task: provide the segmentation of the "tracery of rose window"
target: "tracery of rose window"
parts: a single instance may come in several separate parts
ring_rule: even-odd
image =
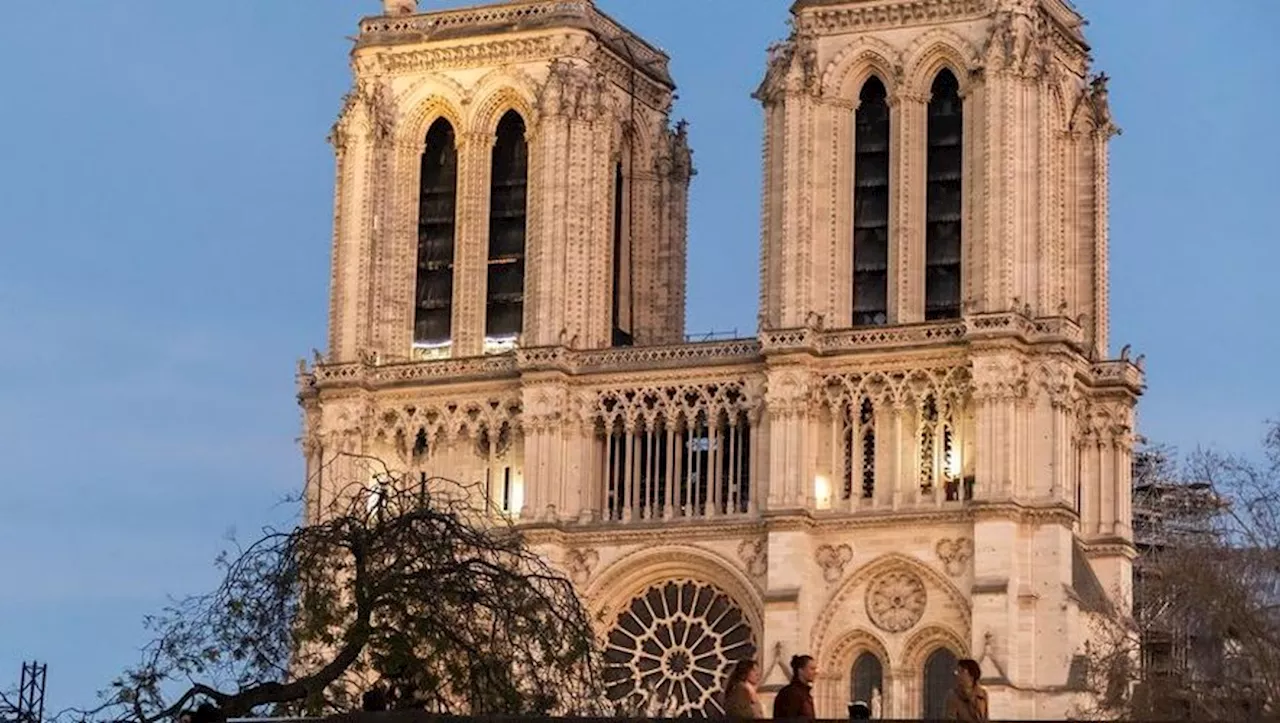
[[[608,636],[605,652],[605,678],[609,700],[622,702],[645,713],[666,716],[716,716],[724,712],[717,696],[735,662],[753,657],[756,650],[754,634],[739,606],[725,593],[712,585],[691,580],[675,580],[655,585],[633,599],[617,619]]]

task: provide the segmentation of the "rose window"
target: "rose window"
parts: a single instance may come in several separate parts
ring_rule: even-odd
[[[887,632],[902,632],[914,626],[922,618],[926,605],[927,595],[924,583],[917,575],[909,572],[894,572],[881,576],[872,582],[867,590],[866,605],[869,616],[873,623]]]
[[[674,717],[716,715],[723,711],[716,697],[735,662],[755,656],[754,634],[741,610],[728,595],[713,586],[689,580],[677,580],[653,586],[630,602],[609,633],[605,653],[605,677],[609,699],[623,704],[631,713]]]

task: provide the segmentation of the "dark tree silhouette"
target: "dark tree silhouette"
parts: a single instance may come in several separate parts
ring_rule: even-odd
[[[411,479],[382,468],[376,488],[358,484],[325,493],[332,500],[314,522],[289,531],[270,531],[247,547],[218,559],[225,578],[214,592],[180,601],[146,622],[156,635],[138,666],[129,670],[104,694],[104,705],[92,711],[75,711],[65,718],[147,723],[173,717],[203,700],[215,704],[223,715],[322,713],[358,709],[362,694],[376,684],[386,690],[391,705],[466,714],[589,714],[602,699],[596,641],[590,619],[571,584],[525,543],[519,532],[487,508],[478,489],[442,479]]]
[[[1261,458],[1253,460],[1201,449],[1180,463],[1171,449],[1152,448],[1134,458],[1134,522],[1138,557],[1135,562],[1133,615],[1100,618],[1089,657],[1093,685],[1100,699],[1100,713],[1136,720],[1254,720],[1280,718],[1280,553],[1280,422],[1267,423]]]

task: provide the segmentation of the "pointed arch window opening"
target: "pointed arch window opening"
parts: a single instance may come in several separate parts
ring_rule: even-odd
[[[515,111],[507,111],[499,122],[492,154],[491,170],[485,336],[486,348],[495,351],[505,350],[516,343],[523,329],[527,217],[528,151],[524,119]]]
[[[613,210],[611,316],[612,347],[626,347],[634,345],[634,273],[633,255],[634,241],[633,204],[634,184],[630,182],[627,171],[633,166],[634,157],[633,144],[628,143],[628,149],[615,163]]]
[[[857,657],[850,671],[850,703],[861,702],[865,703],[871,708],[872,718],[877,719],[883,717],[883,663],[875,654],[866,650]]]
[[[927,657],[923,670],[922,693],[922,720],[943,720],[945,716],[946,699],[955,684],[955,672],[958,661],[957,656],[946,648],[938,648]]]
[[[925,398],[920,408],[919,441],[919,452],[920,492],[922,496],[931,496],[940,482],[944,498],[948,502],[973,500],[974,488],[973,478],[965,474],[961,441],[959,437],[956,410],[949,400],[940,401],[932,394]]]
[[[854,183],[852,323],[856,327],[888,324],[888,287],[891,123],[886,88],[878,77],[873,76],[864,83],[859,96],[859,106],[855,112],[854,167]]]
[[[842,429],[843,461],[842,499],[849,500],[856,494],[862,499],[873,499],[875,490],[875,460],[876,456],[875,425],[875,410],[871,399],[863,397],[858,403],[851,402],[844,404]]]
[[[928,105],[925,261],[925,321],[960,318],[961,313],[961,273],[963,186],[963,103],[955,75],[948,69],[942,69],[934,80]]]
[[[455,255],[458,166],[455,133],[451,124],[443,118],[436,120],[427,132],[420,161],[420,176],[413,341],[415,348],[427,350],[448,350],[452,341],[453,282]]]

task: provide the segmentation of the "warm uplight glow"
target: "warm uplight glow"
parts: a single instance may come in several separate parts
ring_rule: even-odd
[[[816,500],[816,506],[820,509],[826,509],[830,507],[832,493],[830,480],[825,475],[819,475],[814,478],[814,492]]]
[[[946,479],[951,480],[960,480],[962,473],[962,468],[959,452],[953,448],[947,452],[945,463],[945,469]]]
[[[518,346],[518,338],[515,334],[497,337],[486,337],[484,341],[483,353],[487,355],[492,354],[503,354],[515,350]]]
[[[451,356],[451,349],[452,345],[451,341],[447,341],[433,343],[423,342],[415,342],[413,345],[413,357],[418,360],[425,360],[446,359]]]
[[[514,519],[519,517],[523,508],[524,502],[524,487],[522,474],[517,470],[513,470],[510,493],[508,514]]]

